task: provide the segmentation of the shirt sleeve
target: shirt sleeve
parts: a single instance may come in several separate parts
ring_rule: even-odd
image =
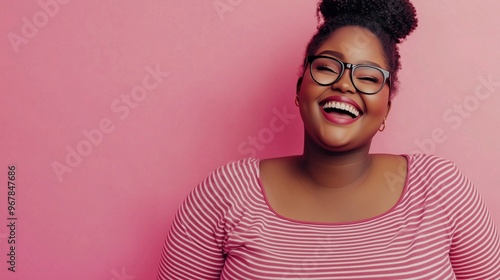
[[[461,173],[455,164],[448,162],[449,167],[445,172],[451,176],[441,177],[446,179],[442,184],[442,204],[449,216],[451,241],[449,257],[457,279],[500,279],[500,244],[498,230],[494,224],[485,204],[477,190],[468,178]]]
[[[225,205],[224,198],[218,189],[223,183],[217,172],[214,172],[191,192],[179,208],[169,232],[162,252],[158,274],[158,280],[175,279],[219,279],[220,274],[224,264],[224,254],[223,249],[224,235],[224,219]]]

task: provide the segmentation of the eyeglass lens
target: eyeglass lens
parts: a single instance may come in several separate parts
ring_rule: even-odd
[[[368,66],[357,66],[352,73],[352,81],[356,89],[362,92],[370,94],[378,92],[383,86],[384,82],[384,74],[379,69]],[[328,85],[333,83],[338,79],[340,74],[342,71],[342,65],[339,61],[332,59],[319,57],[313,61],[311,67],[311,74],[315,81],[322,85]],[[344,70],[345,73],[348,70]]]

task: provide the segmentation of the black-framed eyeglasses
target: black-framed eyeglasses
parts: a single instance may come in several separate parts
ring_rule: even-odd
[[[357,91],[366,94],[376,94],[383,88],[388,78],[390,86],[390,72],[384,69],[370,65],[354,64],[346,63],[330,56],[309,56],[307,57],[310,68],[310,73],[313,80],[318,84],[322,86],[330,86],[340,79],[346,69],[350,69],[351,73],[350,78],[353,85]]]

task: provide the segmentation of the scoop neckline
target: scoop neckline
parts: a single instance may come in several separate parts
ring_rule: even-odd
[[[298,220],[289,218],[278,213],[271,205],[269,201],[260,176],[260,159],[256,159],[256,165],[257,171],[256,178],[267,208],[271,212],[277,217],[282,220],[298,224],[309,225],[334,226],[357,225],[377,220],[389,215],[395,211],[401,204],[408,191],[409,180],[411,171],[410,165],[411,167],[412,160],[408,154],[399,154],[399,156],[402,156],[406,159],[407,167],[406,166],[407,171],[404,186],[399,198],[395,204],[391,208],[384,212],[375,216],[359,220],[344,222],[321,222]]]

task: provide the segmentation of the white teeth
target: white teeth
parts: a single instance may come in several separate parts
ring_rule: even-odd
[[[354,106],[350,104],[332,101],[333,102],[328,102],[323,105],[323,109],[329,108],[333,108],[342,110],[347,111],[354,115],[356,117],[357,117],[361,114],[360,113]]]

